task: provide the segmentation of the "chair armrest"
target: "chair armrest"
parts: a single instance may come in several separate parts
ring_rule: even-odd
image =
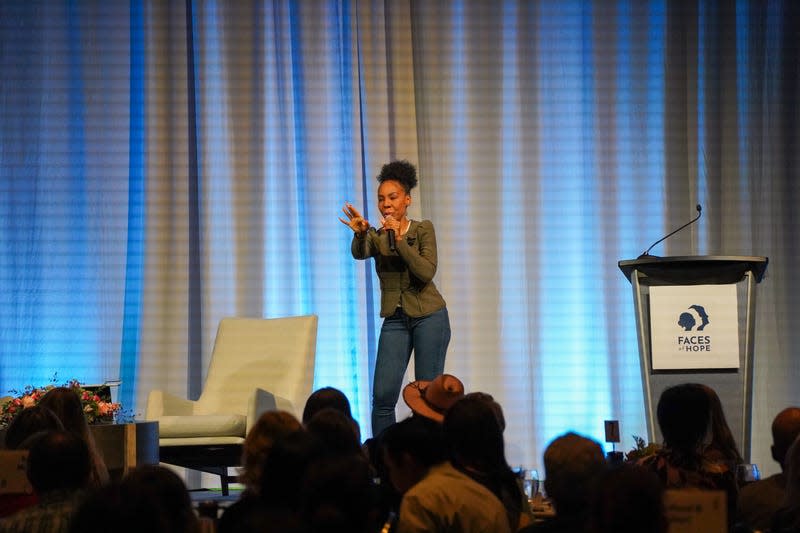
[[[256,388],[248,401],[247,416],[247,431],[248,433],[263,412],[273,410],[279,410],[286,411],[297,417],[295,410],[291,401],[260,388]]]
[[[277,409],[276,399],[274,395],[270,392],[260,388],[256,388],[253,392],[248,401],[247,416],[247,421],[246,432],[248,433],[263,412]]]
[[[146,420],[156,420],[162,416],[169,416],[176,415],[180,416],[191,415],[194,413],[194,406],[196,402],[185,399],[161,390],[152,390],[148,396],[145,417]]]

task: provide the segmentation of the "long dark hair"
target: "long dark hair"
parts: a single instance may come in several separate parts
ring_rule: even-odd
[[[710,418],[712,437],[710,448],[720,453],[723,459],[734,464],[740,464],[744,462],[728,425],[720,398],[714,389],[706,385],[697,385],[704,390],[709,398]]]
[[[461,399],[448,409],[443,422],[443,432],[446,450],[451,463],[460,470],[482,484],[498,497],[506,508],[511,523],[512,531],[516,529],[522,507],[523,495],[517,477],[506,462],[503,434],[497,412],[499,405],[493,406],[487,398],[476,395],[470,395]]]
[[[59,419],[63,425],[64,429],[77,435],[87,444],[92,462],[92,483],[97,486],[108,484],[110,477],[106,465],[96,445],[94,438],[84,414],[81,400],[76,391],[68,387],[55,387],[47,392],[40,401],[38,405],[50,409]]]

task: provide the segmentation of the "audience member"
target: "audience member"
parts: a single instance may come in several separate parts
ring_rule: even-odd
[[[47,392],[40,401],[38,405],[51,409],[61,421],[65,429],[76,434],[85,441],[89,450],[91,461],[91,485],[100,486],[107,484],[110,478],[106,465],[96,445],[84,413],[79,396],[75,391],[68,387],[56,387]]]
[[[266,459],[276,440],[302,428],[300,422],[291,414],[285,411],[267,411],[262,413],[254,425],[248,432],[243,445],[242,462],[239,477],[240,482],[245,486],[244,495],[258,494],[262,481],[261,477]]]
[[[430,418],[412,416],[387,427],[381,439],[384,462],[387,472],[388,479],[399,495],[403,494],[423,478],[430,468],[445,461],[445,455],[441,425]]]
[[[162,529],[156,524],[143,524],[143,517],[132,517],[137,519],[133,523],[130,517],[125,515],[120,494],[119,482],[112,481],[109,485],[102,487],[93,487],[77,507],[70,522],[69,533],[83,533],[111,529],[116,533],[132,533],[140,531],[145,531],[149,533],[161,533]]]
[[[193,509],[191,500],[183,480],[174,471],[159,465],[144,465],[134,469],[124,477],[120,485],[120,493],[123,506],[129,512],[125,514],[132,518],[151,515],[153,522],[167,526],[159,531],[175,533],[194,533],[199,531],[199,524]],[[147,531],[153,533],[151,529],[140,528],[139,531]]]
[[[306,402],[302,416],[302,423],[307,424],[316,413],[325,408],[332,408],[341,412],[352,419],[351,407],[349,401],[343,392],[333,387],[323,387],[313,392]]]
[[[544,532],[561,533],[584,532],[588,527],[590,506],[598,480],[607,470],[606,460],[602,447],[595,441],[572,432],[569,432],[553,440],[546,449],[544,455],[545,475],[545,490],[552,503],[556,513],[554,517],[519,530],[526,532]]]
[[[715,452],[706,455],[706,438],[711,434],[711,402],[704,386],[689,383],[669,387],[662,392],[657,407],[657,418],[664,442],[663,446],[656,454],[639,459],[639,463],[657,474],[665,488],[697,488],[709,490],[721,490],[726,492],[729,521],[733,522],[735,514],[738,491],[735,473],[730,464],[719,460],[719,453]]]
[[[258,497],[239,500],[222,514],[218,527],[219,533],[232,532],[286,532],[286,533],[307,531],[307,525],[303,515],[304,507],[304,486],[307,469],[321,456],[321,445],[315,437],[302,429],[276,439],[265,460]]]
[[[275,446],[284,438],[296,432],[305,432],[303,425],[291,414],[284,411],[267,411],[262,414],[248,433],[243,446],[242,466],[239,479],[246,486],[239,499],[228,507],[223,514],[219,527],[228,531],[260,531],[265,527],[261,520],[265,518],[260,511],[261,505],[261,491],[265,481],[263,477],[268,457]],[[289,524],[284,525],[290,530]]]
[[[789,448],[785,456],[786,469],[785,490],[785,494],[782,505],[775,513],[770,530],[771,533],[797,533],[800,529],[800,437],[798,437]]]
[[[499,426],[502,432],[504,432],[506,428],[506,423],[502,407],[494,398],[492,395],[484,392],[476,391],[465,394],[464,398],[480,399],[486,402],[494,412]]]
[[[332,455],[344,455],[352,453],[362,455],[361,446],[359,440],[359,433],[356,422],[337,409],[328,407],[316,412],[306,424],[306,429],[321,442],[325,454]]]
[[[444,439],[449,460],[456,468],[487,488],[502,502],[505,508],[511,532],[531,523],[531,517],[526,495],[522,489],[519,479],[507,464],[501,422],[504,418],[502,414],[502,408],[487,394],[471,394],[458,401],[448,410],[443,423]]]
[[[305,425],[308,433],[315,437],[321,446],[320,455],[308,469],[304,487],[304,516],[308,519],[310,531],[353,533],[378,531],[380,516],[378,509],[378,488],[373,482],[375,474],[360,444],[357,423],[344,412],[333,407],[325,407],[316,412]]]
[[[308,467],[304,487],[304,505],[303,516],[307,519],[310,532],[339,533],[373,533],[379,531],[382,522],[377,505],[377,495],[373,481],[372,471],[366,457],[358,450],[334,454],[324,454]]]
[[[411,418],[429,420],[433,422],[439,436],[444,413],[453,403],[464,396],[464,387],[460,380],[454,376],[447,374],[442,374],[430,381],[423,381],[419,380],[406,385],[402,392],[403,399],[413,413]],[[382,441],[383,435],[376,435],[364,442],[363,449],[373,469],[379,495],[379,507],[384,515],[397,512],[400,498],[397,491],[389,480],[390,476],[386,460],[386,451]],[[436,439],[437,444],[441,447],[440,439]]]
[[[37,432],[54,430],[63,430],[64,426],[54,412],[44,406],[38,405],[34,405],[18,412],[6,429],[4,440],[5,449],[19,449],[22,443],[31,436]]]
[[[375,446],[368,455],[375,475],[378,513],[390,527],[394,527],[399,510],[402,493],[422,478],[429,467],[444,461],[444,453],[441,435],[441,424],[422,416],[412,416],[387,427],[378,439],[370,439]]]
[[[361,442],[361,434],[359,425],[352,415],[349,401],[344,393],[337,389],[332,387],[324,387],[312,393],[305,405],[302,417],[302,424],[307,425],[315,415],[320,411],[328,409],[332,409],[338,411],[346,417],[351,423],[356,434],[356,437],[359,443]]]
[[[136,468],[130,472],[119,482],[96,488],[78,508],[71,522],[70,533],[112,530],[116,533],[199,533],[200,523],[195,513],[185,485],[181,478],[170,469],[158,465],[144,465]]]
[[[599,478],[593,499],[589,532],[594,533],[667,533],[668,525],[663,499],[664,489],[656,475],[652,472],[638,465],[630,463],[610,468]]]
[[[16,414],[6,429],[5,438],[5,448],[11,450],[21,449],[23,443],[36,433],[53,430],[63,430],[63,426],[55,414],[48,409],[37,405],[24,409]],[[21,509],[35,505],[38,501],[37,495],[33,492],[29,494],[0,494],[0,518],[11,515]]]
[[[70,520],[88,486],[91,468],[89,451],[85,442],[73,433],[62,430],[38,433],[32,437],[27,466],[28,479],[39,498],[39,503],[21,510],[10,516],[0,520],[0,532],[55,533],[68,531]]]
[[[447,374],[442,374],[430,381],[415,381],[406,385],[402,392],[403,399],[412,412],[412,416],[427,418],[441,424],[447,409],[464,396],[464,385],[457,377]],[[365,451],[379,476],[380,475],[383,461],[381,435],[377,435],[367,440],[364,445]]]
[[[402,495],[396,530],[400,533],[431,532],[492,532],[499,533],[511,531],[505,509],[495,495],[485,487],[453,466],[450,461],[441,460],[443,449],[437,445],[438,427],[420,416],[413,416],[395,426],[387,428],[384,445],[385,455],[392,482]],[[468,456],[467,452],[459,446],[463,441],[459,438],[453,438],[452,452],[458,456]],[[418,439],[411,436],[421,433],[422,437]],[[446,416],[443,424],[448,425]],[[473,431],[480,430],[474,426]]]
[[[783,503],[786,491],[786,455],[789,448],[794,441],[800,434],[800,407],[788,407],[780,412],[773,420],[771,429],[773,442],[771,448],[772,458],[781,466],[781,472],[762,480],[741,487],[738,499],[738,522],[756,530],[765,530],[770,526],[775,513]]]

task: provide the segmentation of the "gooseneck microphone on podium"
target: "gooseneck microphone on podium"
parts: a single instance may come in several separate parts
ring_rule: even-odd
[[[696,205],[697,216],[685,224],[676,229],[655,242],[643,253],[638,257],[641,258],[649,256],[649,251],[658,244],[662,242],[671,236],[675,234],[696,222],[701,217],[702,213],[702,208],[700,204]]]

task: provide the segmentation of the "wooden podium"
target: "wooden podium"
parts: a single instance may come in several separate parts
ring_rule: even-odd
[[[703,383],[713,388],[720,397],[732,432],[746,461],[750,461],[751,445],[751,430],[756,286],[763,278],[768,262],[767,257],[725,256],[698,256],[660,257],[647,255],[636,259],[619,261],[618,266],[632,285],[648,436],[651,442],[660,441],[660,432],[655,421],[654,408],[663,390],[671,386],[688,382]],[[735,285],[738,323],[738,367],[733,369],[683,370],[679,369],[659,370],[653,368],[651,308],[650,296],[651,288],[657,286],[695,286],[700,285]]]

